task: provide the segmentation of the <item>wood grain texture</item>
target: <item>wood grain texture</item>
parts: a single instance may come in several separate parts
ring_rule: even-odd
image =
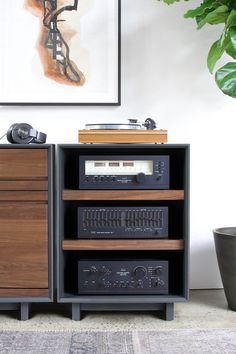
[[[0,202],[3,201],[45,201],[45,203],[48,199],[48,192],[46,191],[0,191]]]
[[[22,177],[22,179],[29,177],[47,177],[48,173],[48,151],[45,149],[0,149],[0,179],[4,178],[12,180],[15,177]]]
[[[144,240],[64,240],[62,243],[62,249],[65,250],[184,250],[184,240],[151,240],[146,239]]]
[[[78,137],[78,142],[81,143],[167,143],[168,139],[167,130],[143,130],[139,131],[135,130],[79,130]]]
[[[5,297],[49,297],[49,290],[47,289],[4,289],[0,288],[0,296]]]
[[[48,288],[48,208],[46,204],[27,203],[1,202],[0,205],[0,288]]]
[[[182,190],[122,190],[64,190],[62,196],[63,200],[184,200],[184,191]]]
[[[0,180],[0,191],[34,191],[47,191],[48,189],[48,183],[47,179],[43,180]]]

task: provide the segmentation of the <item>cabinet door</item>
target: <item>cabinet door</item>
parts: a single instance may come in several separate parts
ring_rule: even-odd
[[[48,288],[48,208],[47,204],[29,202],[25,203],[19,202],[0,202],[0,288],[8,288],[33,289]]]
[[[1,149],[0,158],[0,179],[11,180],[16,178],[17,179],[47,178],[48,174],[48,158],[46,149]]]

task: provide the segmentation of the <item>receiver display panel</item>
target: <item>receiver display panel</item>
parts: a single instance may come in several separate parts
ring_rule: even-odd
[[[139,173],[143,173],[147,175],[153,175],[153,160],[132,160],[134,161],[122,160],[117,161],[111,160],[103,160],[99,161],[89,160],[85,160],[85,174],[88,175],[120,175],[135,175]]]

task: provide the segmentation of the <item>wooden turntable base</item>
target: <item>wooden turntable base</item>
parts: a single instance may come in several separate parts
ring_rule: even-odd
[[[78,135],[78,142],[81,143],[167,143],[168,137],[168,131],[166,130],[126,130],[120,129],[122,130],[79,130]]]

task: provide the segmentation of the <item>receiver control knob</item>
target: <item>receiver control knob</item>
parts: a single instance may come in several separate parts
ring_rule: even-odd
[[[140,279],[146,276],[147,271],[145,267],[141,266],[137,266],[134,270],[134,273],[135,277],[139,278]]]
[[[161,275],[163,271],[163,270],[162,266],[160,266],[154,269],[154,274],[157,275]]]
[[[146,180],[146,175],[145,174],[141,172],[142,173],[138,173],[135,178],[136,178],[136,182],[138,182],[140,184],[144,184]]]

